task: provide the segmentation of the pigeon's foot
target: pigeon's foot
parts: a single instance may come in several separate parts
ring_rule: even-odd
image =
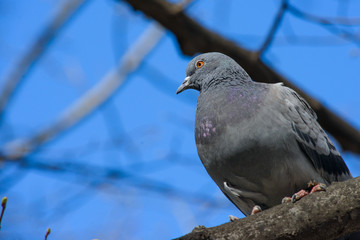
[[[282,204],[285,203],[293,201],[292,200],[292,198],[290,197],[284,197],[282,200]]]
[[[251,213],[251,215],[254,215],[262,211],[261,207],[257,205],[255,205],[252,210]],[[229,215],[229,219],[232,223],[233,222],[240,219],[240,218],[237,217],[232,215]]]
[[[293,202],[293,203],[308,195],[310,193],[306,190],[302,190],[304,189],[301,190],[294,194],[293,195],[291,198],[291,202]]]
[[[237,217],[232,215],[229,215],[229,219],[232,223],[233,222],[240,219],[240,218]]]
[[[320,183],[312,187],[311,192],[310,190],[310,194],[315,192],[322,191],[326,191],[326,185],[322,183]]]
[[[307,190],[311,191],[309,192],[312,193],[318,191],[326,191],[326,185],[322,183],[319,183],[315,181],[310,181],[308,182],[308,186]]]
[[[255,205],[252,210],[251,213],[251,215],[254,215],[262,211],[261,207],[257,205]]]
[[[291,202],[295,202],[306,196],[315,192],[322,191],[326,191],[326,185],[322,183],[318,183],[314,181],[310,181],[308,184],[308,186],[307,190],[302,189],[296,193],[291,197],[285,197],[282,199],[282,203]]]

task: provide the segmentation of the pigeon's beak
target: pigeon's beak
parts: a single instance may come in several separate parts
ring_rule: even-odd
[[[176,92],[176,94],[178,94],[185,90],[189,88],[190,82],[190,78],[188,75],[184,80],[184,81],[179,87]]]

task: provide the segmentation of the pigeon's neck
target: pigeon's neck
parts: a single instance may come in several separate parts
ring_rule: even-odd
[[[203,85],[202,83],[201,90],[199,91],[203,92],[211,90],[212,91],[216,89],[218,89],[235,86],[240,86],[244,84],[253,83],[249,75],[241,68],[238,69],[227,69],[216,75],[208,79],[207,78]]]
[[[246,80],[242,79],[229,79],[229,81],[218,81],[218,82],[208,86],[208,88],[201,90],[199,95],[198,102],[200,101],[202,105],[212,108],[216,105],[220,111],[224,110],[226,107],[234,105],[238,108],[240,107],[244,108],[249,107],[248,111],[255,109],[252,105],[258,106],[259,101],[261,102],[267,93],[270,85],[254,82],[250,79]]]
[[[233,115],[233,120],[237,122],[250,118],[257,110],[260,106],[268,92],[268,85],[261,83],[257,83],[250,80],[240,83],[237,82],[232,79],[232,81],[226,82],[221,81],[221,85],[217,85],[216,87],[211,86],[207,90],[201,91],[198,99],[197,110],[197,114],[200,116],[211,117],[223,115],[228,116]]]

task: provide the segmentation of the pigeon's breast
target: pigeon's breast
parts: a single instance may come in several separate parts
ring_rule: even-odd
[[[223,126],[219,124],[218,120],[215,116],[211,117],[209,116],[205,116],[203,117],[197,121],[195,129],[195,135],[196,143],[204,145],[214,143],[218,137],[218,136],[222,131],[221,127]]]
[[[249,125],[254,117],[261,107],[267,92],[266,89],[262,88],[248,91],[238,87],[230,87],[220,92],[216,92],[200,94],[198,101],[195,125],[195,138],[197,145],[199,155],[202,160],[207,159],[218,158],[215,156],[223,156],[234,142],[238,142],[241,137],[241,131]]]

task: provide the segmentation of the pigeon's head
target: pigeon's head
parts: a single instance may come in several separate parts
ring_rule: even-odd
[[[221,53],[215,52],[211,52],[209,53],[201,54],[191,60],[188,65],[186,69],[186,77],[184,81],[177,90],[177,94],[187,89],[194,89],[200,91],[207,88],[211,85],[220,83],[218,81],[227,82],[241,78],[248,79],[249,77],[246,72],[231,58]]]

